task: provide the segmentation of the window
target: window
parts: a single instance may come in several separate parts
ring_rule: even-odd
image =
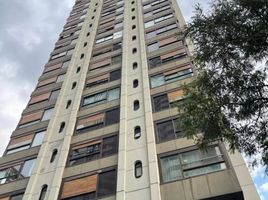
[[[58,58],[61,57],[65,56],[67,53],[67,51],[63,52],[62,52],[51,56],[50,60],[53,60]]]
[[[66,105],[66,109],[68,109],[70,106],[72,101],[70,100],[68,100]]]
[[[65,126],[65,122],[61,122],[59,132],[60,133],[64,130]]]
[[[139,101],[137,100],[135,100],[133,104],[133,107],[134,111],[137,111],[140,107]]]
[[[52,91],[50,96],[49,100],[56,100],[58,98],[60,91],[60,89]]]
[[[43,185],[41,191],[39,198],[39,200],[44,200],[45,198],[48,186],[47,185]]]
[[[158,42],[157,42],[147,45],[148,52],[151,52],[159,49],[159,47]]]
[[[38,132],[36,133],[31,146],[33,147],[41,145],[43,141],[46,131],[40,131],[42,132]]]
[[[137,88],[139,84],[139,82],[136,78],[134,81],[133,79],[133,88]]]
[[[75,88],[77,84],[77,82],[73,82],[72,85],[72,89],[76,89]]]
[[[96,40],[96,44],[102,43],[110,40],[116,39],[122,37],[122,31],[119,31],[114,33],[111,35],[109,35],[107,36]]]
[[[58,152],[58,150],[56,149],[54,149],[51,156],[50,163],[54,162],[55,159]]]
[[[57,83],[62,82],[64,81],[65,75],[66,74],[62,74],[57,77],[57,82],[56,80]]]
[[[152,88],[157,87],[163,85],[167,83],[169,83],[185,79],[189,77],[193,76],[193,71],[191,67],[192,66],[186,66],[187,69],[178,69],[165,72],[162,74],[157,75],[150,77],[150,81],[151,85]]]
[[[103,139],[102,150],[102,154],[103,158],[105,156],[109,156],[114,154],[117,153],[118,143],[118,136],[110,136],[112,137],[105,138]]]
[[[25,161],[23,166],[21,172],[22,177],[30,177],[32,173],[34,167],[35,165],[36,159],[37,158]]]
[[[115,170],[111,171],[110,171],[102,173],[99,176],[98,195],[97,193],[98,197],[99,198],[110,195],[115,194],[116,190],[116,174]]]
[[[102,198],[110,195],[114,195],[116,192],[116,170],[114,169],[109,171],[101,170],[99,170],[103,172],[101,173],[92,175],[68,181],[65,181],[63,184],[62,191],[60,199],[69,200],[89,200],[102,199]]]
[[[121,78],[121,70],[119,70],[121,69],[110,72],[110,81],[112,81],[117,80]]]
[[[19,147],[13,148],[15,149],[9,149],[11,150],[8,149],[6,153],[7,155],[10,154],[15,153],[20,151],[25,150],[30,148],[30,146],[28,143],[27,145]]]
[[[93,199],[91,198],[96,196],[94,195],[97,189],[97,184],[98,174],[96,174],[94,175],[88,176],[76,179],[75,180],[65,181],[63,184],[62,190],[61,197],[60,199],[71,200],[78,200],[83,199],[88,200]]]
[[[109,110],[103,113],[95,114],[97,115],[89,116],[84,118],[78,119],[76,130],[77,130],[77,133],[79,133],[83,131],[88,131],[95,130],[104,126],[107,126],[116,123],[118,123],[120,118],[120,112],[119,108],[114,108],[116,109]]]
[[[136,126],[134,129],[134,139],[137,139],[141,137],[141,130],[140,126]]]
[[[121,69],[117,69],[119,70],[116,70],[106,74],[100,75],[96,77],[92,78],[88,78],[86,82],[86,87],[91,87],[103,84],[109,82],[117,80],[121,78]]]
[[[120,89],[118,88],[114,88],[116,89],[112,89],[106,92],[103,92],[92,95],[84,98],[83,102],[83,106],[90,106],[95,105],[101,103],[108,102],[114,100],[119,99]]]
[[[161,65],[161,60],[160,56],[157,57],[149,59],[149,65],[151,68]]]
[[[178,155],[173,155],[171,156],[165,157],[161,159],[162,174],[163,178],[163,182],[167,182],[177,180],[182,179],[182,173],[180,169],[181,169],[180,163],[178,157]]]
[[[104,157],[113,155],[117,153],[118,149],[118,137],[119,136],[116,135],[108,137],[95,141],[92,141],[79,145],[74,146],[71,151],[69,160],[69,164],[70,166],[80,164]]]
[[[10,200],[22,200],[23,198],[23,194],[21,194],[17,195],[11,196]]]
[[[135,178],[140,178],[141,177],[143,173],[142,166],[142,162],[140,161],[136,161],[135,164]]]
[[[0,170],[0,184],[3,184],[11,182],[17,180],[20,176],[19,172],[21,168],[21,164],[18,165],[14,166],[13,166],[3,170]]]
[[[166,53],[163,55],[152,58],[149,59],[149,67],[152,68],[159,66],[162,64],[163,64],[174,61],[180,59],[185,58],[187,55],[186,49],[184,48],[180,49],[174,51],[174,49],[172,52]]]
[[[50,109],[45,110],[41,121],[51,120],[49,119],[51,118],[54,108],[50,108]]]
[[[112,109],[114,110],[107,111],[106,114],[106,124],[108,125],[116,123],[120,122],[119,121],[120,116],[119,118],[120,113],[119,109]]]
[[[164,95],[156,96],[158,97],[153,97],[153,103],[154,111],[159,111],[163,110],[167,108],[169,108],[169,102],[168,97],[165,93]]]
[[[144,24],[145,28],[148,28],[155,25],[157,23],[159,23],[163,21],[173,17],[173,14],[167,14],[169,15],[165,15],[155,19],[147,22]]]
[[[167,156],[160,158],[161,163],[162,177],[163,182],[168,182],[182,179],[209,173],[219,171],[227,168],[224,162],[223,155],[222,155],[218,146],[211,146],[206,150],[201,150],[199,149],[181,153],[177,153]]]
[[[165,79],[164,75],[155,75],[157,76],[153,76],[150,78],[151,86],[152,88],[160,86],[165,84]]]
[[[132,50],[132,54],[138,53],[137,52],[137,48],[133,48]]]
[[[138,65],[137,62],[134,62],[132,66],[134,68],[132,69],[137,69]]]
[[[42,132],[37,132],[35,135],[33,134],[23,136],[16,138],[12,138],[7,148],[6,154],[9,154],[17,152],[28,149],[32,147],[38,146],[42,144],[43,138],[45,134],[46,131],[40,131]]]
[[[184,136],[184,134],[180,127],[180,123],[179,119],[171,119],[173,120],[169,120],[162,122],[160,122],[156,123],[156,127],[157,141],[160,142],[164,142],[166,141],[175,139],[180,138]]]

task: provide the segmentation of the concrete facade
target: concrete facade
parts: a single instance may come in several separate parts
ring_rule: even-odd
[[[193,141],[179,136],[180,132],[175,125],[178,114],[177,108],[172,105],[174,98],[177,103],[182,84],[190,82],[195,73],[190,56],[194,49],[189,40],[180,36],[179,30],[185,23],[176,1],[172,0],[133,0],[129,1],[119,0],[77,0],[58,40],[36,88],[30,98],[43,98],[44,94],[50,93],[50,97],[33,104],[29,103],[22,114],[22,119],[13,133],[9,144],[4,155],[0,160],[0,173],[6,171],[6,177],[0,178],[0,200],[21,199],[25,200],[88,199],[121,200],[184,200],[211,199],[258,200],[259,196],[240,153],[230,154],[225,145],[217,142],[211,145],[211,155],[199,150]],[[54,108],[48,119],[43,120],[49,108]],[[44,137],[40,142],[37,137],[40,132],[45,131]],[[59,90],[59,94],[52,99],[52,93]],[[118,87],[120,92],[109,92]],[[86,176],[90,181],[82,182]],[[39,145],[35,145],[35,140],[39,141]],[[36,159],[33,165],[29,161]],[[61,75],[65,73],[63,81]],[[46,85],[40,87],[46,81]],[[38,118],[41,111],[42,116]]]

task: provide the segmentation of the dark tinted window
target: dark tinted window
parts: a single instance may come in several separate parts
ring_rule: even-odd
[[[103,141],[102,152],[102,157],[107,156],[117,153],[118,145],[118,136],[110,136],[112,137],[105,138]]]
[[[121,78],[121,70],[119,70],[121,69],[110,72],[110,81],[112,81],[117,80]]]
[[[115,194],[116,190],[116,171],[114,170],[112,171],[110,171],[102,173],[99,176],[98,194],[98,197],[101,197],[109,195]]]
[[[151,68],[161,65],[161,58],[159,57],[154,57],[156,58],[149,59],[149,65]]]
[[[174,131],[173,124],[172,120],[170,120],[168,121],[159,123],[155,126],[157,126],[157,130],[158,142],[161,142],[173,139],[175,138],[174,135],[175,137]]]
[[[165,93],[164,95],[158,96],[153,98],[154,111],[160,111],[164,109],[169,108],[169,102],[168,97]]]
[[[117,107],[117,109],[111,110],[106,112],[106,125],[108,125],[116,123],[120,122],[119,121],[120,111]]]

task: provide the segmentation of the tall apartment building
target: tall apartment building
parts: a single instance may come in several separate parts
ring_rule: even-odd
[[[176,105],[183,102],[181,85],[192,80],[195,72],[189,56],[191,47],[179,32],[184,23],[182,15],[175,0],[76,0],[75,4],[34,91],[11,138],[3,156],[0,160],[0,200],[81,200],[101,199],[106,200],[240,200],[258,200],[259,198],[251,178],[240,154],[229,154],[225,145],[217,142],[210,145],[207,151],[198,150],[193,141],[183,137],[183,132],[178,125],[179,118]]]

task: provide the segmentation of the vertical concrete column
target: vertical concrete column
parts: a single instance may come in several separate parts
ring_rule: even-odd
[[[44,138],[33,173],[30,179],[24,195],[23,200],[38,200],[43,186],[48,185],[45,200],[54,200],[58,199],[63,174],[68,156],[69,149],[72,136],[75,129],[76,118],[80,105],[82,93],[83,91],[89,64],[93,47],[102,5],[102,0],[93,0],[90,4],[79,37],[78,41],[69,66],[56,104],[54,108],[54,112],[47,129],[45,138]],[[59,134],[59,129],[62,122],[65,122],[65,129]],[[58,151],[53,162],[51,162],[51,156],[54,151]],[[66,107],[67,103],[70,99],[71,103],[68,109]],[[76,87],[72,88],[74,82],[76,82]],[[89,29],[89,24],[92,23],[92,28]],[[80,67],[80,72],[76,72],[78,67]],[[89,43],[84,47],[84,42]],[[94,8],[98,11],[93,12]],[[86,34],[90,32],[89,36]]]
[[[237,152],[233,153],[228,152],[229,159],[231,162],[233,169],[234,170],[240,186],[243,192],[243,193],[245,200],[260,200],[260,197],[257,191],[253,181],[251,177],[248,169],[242,156],[239,152],[235,151]],[[226,148],[228,149],[228,147],[226,144]]]
[[[153,123],[148,73],[148,71],[144,33],[143,11],[142,2],[141,0],[135,0],[131,1],[125,1],[124,14],[123,47],[122,74],[121,91],[119,144],[118,165],[117,198],[117,200],[134,200],[138,199],[143,200],[157,200],[161,199],[160,194],[160,186],[157,159],[155,137]],[[135,177],[135,164],[138,160],[142,163],[142,177]],[[138,125],[141,129],[141,136],[135,140],[134,136],[134,130]],[[139,101],[139,108],[135,109],[134,101]],[[133,84],[134,79],[138,81],[138,85],[136,88]]]

